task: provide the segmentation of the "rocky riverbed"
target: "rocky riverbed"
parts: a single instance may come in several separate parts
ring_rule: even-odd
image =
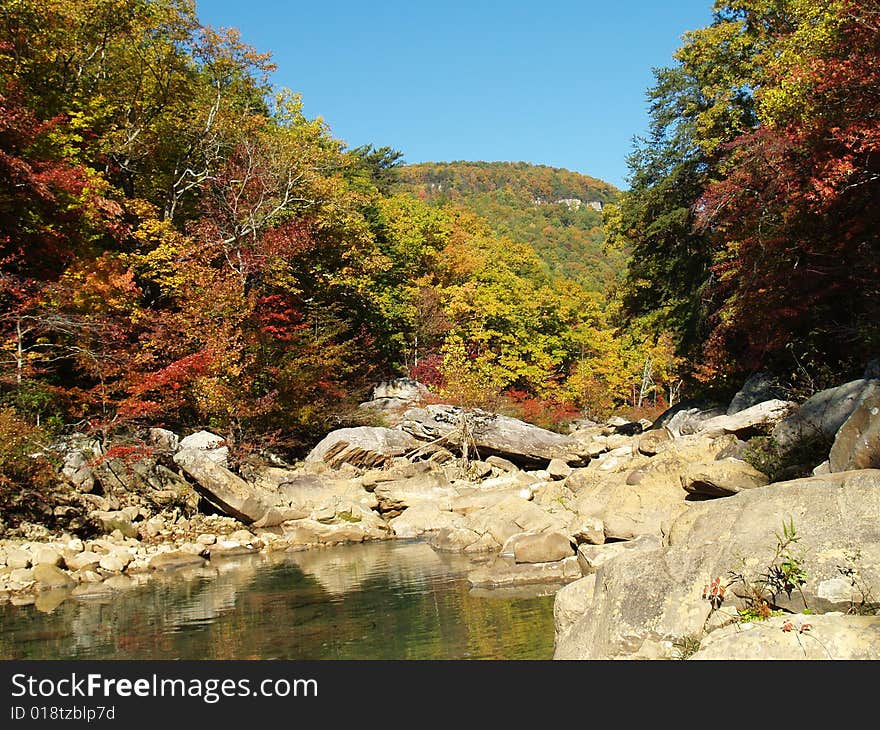
[[[208,564],[236,554],[314,549],[339,543],[420,538],[437,551],[463,553],[476,559],[467,580],[477,589],[496,589],[544,583],[562,588],[556,598],[556,657],[562,659],[657,658],[732,656],[786,658],[807,638],[829,648],[824,658],[879,658],[880,618],[880,383],[870,379],[856,380],[798,403],[777,400],[759,377],[747,383],[726,409],[683,404],[651,422],[582,423],[568,435],[556,434],[506,417],[440,405],[422,407],[411,394],[395,395],[393,426],[340,429],[327,435],[300,464],[287,464],[272,456],[232,464],[223,437],[203,431],[185,437],[155,428],[145,438],[148,449],[121,457],[86,439],[66,443],[53,531],[27,522],[8,530],[0,543],[0,602],[57,604],[68,599],[122,590],[174,569]],[[728,627],[759,626],[742,637]],[[758,458],[771,445],[775,461]]]

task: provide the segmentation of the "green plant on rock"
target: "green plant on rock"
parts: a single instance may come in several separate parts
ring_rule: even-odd
[[[777,599],[783,593],[790,599],[795,592],[799,593],[806,607],[807,603],[801,587],[807,583],[808,576],[796,547],[800,539],[792,518],[787,523],[783,522],[782,531],[775,534],[777,542],[773,556],[763,571],[755,578],[751,578],[742,570],[729,572],[730,580],[728,585],[741,585],[741,590],[736,595],[746,604],[739,612],[739,620],[744,621],[762,620],[783,613],[777,605]]]
[[[688,659],[700,649],[702,637],[698,634],[689,634],[676,639],[673,643],[673,647],[676,651],[676,658],[682,660]]]

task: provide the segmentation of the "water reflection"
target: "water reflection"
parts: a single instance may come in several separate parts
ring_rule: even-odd
[[[209,566],[155,580],[123,592],[87,599],[64,601],[48,614],[32,606],[0,606],[0,658],[11,659],[85,658],[152,659],[456,659],[461,658],[548,659],[553,653],[552,596],[544,589],[510,592],[470,591],[465,576],[472,563],[463,556],[436,552],[423,543],[381,542],[280,554],[269,557],[231,558]]]

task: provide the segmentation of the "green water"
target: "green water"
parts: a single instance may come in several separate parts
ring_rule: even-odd
[[[0,659],[551,659],[553,652],[553,597],[544,590],[515,593],[470,590],[465,576],[472,563],[463,556],[437,553],[424,543],[383,542],[315,549],[263,558],[228,559],[217,565],[173,575],[100,598],[68,599],[58,605],[0,606]]]

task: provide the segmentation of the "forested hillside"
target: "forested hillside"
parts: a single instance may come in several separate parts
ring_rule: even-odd
[[[604,235],[601,210],[605,204],[616,200],[618,191],[608,183],[568,170],[519,162],[452,162],[408,165],[401,169],[401,188],[435,204],[458,203],[474,211],[487,220],[495,233],[532,247],[554,276],[572,279],[591,291],[606,293],[625,270],[625,252],[619,250],[603,251]]]

